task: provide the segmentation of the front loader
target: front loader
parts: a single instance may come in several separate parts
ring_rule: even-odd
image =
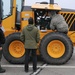
[[[37,56],[41,55],[42,59],[47,63],[55,65],[58,64],[56,65],[64,64],[69,61],[73,54],[73,48],[75,41],[75,25],[74,27],[75,23],[75,10],[66,9],[62,9],[59,5],[54,3],[54,0],[50,0],[50,3],[46,2],[38,2],[34,4],[31,6],[25,6],[25,0],[8,0],[8,5],[7,9],[8,9],[10,10],[6,10],[6,2],[3,0],[2,0],[3,2],[3,19],[2,24],[5,29],[6,42],[5,43],[3,47],[3,54],[6,60],[10,63],[15,64],[19,64],[24,63],[25,59],[25,50],[23,42],[20,39],[20,34],[24,26],[25,26],[29,23],[28,22],[29,17],[33,17],[34,21],[34,25],[39,29],[40,35],[40,43],[38,44],[39,46],[37,50]],[[50,23],[51,19],[48,15],[48,18],[42,18],[41,20],[41,18],[46,12],[50,12],[48,11],[54,11],[59,12],[59,14],[63,15],[63,16],[65,19],[69,26],[69,30],[67,36],[66,34],[53,31],[50,28]]]

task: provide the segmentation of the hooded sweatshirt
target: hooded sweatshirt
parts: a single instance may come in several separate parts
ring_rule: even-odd
[[[56,14],[52,16],[51,25],[50,23],[50,27],[52,30],[56,30],[55,29],[60,32],[68,32],[68,25],[65,20],[63,16],[59,14]]]
[[[21,33],[20,37],[21,39],[24,43],[26,49],[37,49],[37,43],[39,42],[40,38],[39,30],[37,29],[38,28],[33,25],[26,25],[28,26],[24,27]]]
[[[5,41],[5,37],[3,32],[1,28],[0,31],[0,46],[1,48],[3,43],[4,45]]]

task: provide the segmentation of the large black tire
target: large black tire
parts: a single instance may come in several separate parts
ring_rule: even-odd
[[[8,62],[14,64],[20,64],[24,63],[25,59],[25,52],[24,55],[20,56],[22,57],[17,57],[13,56],[10,52],[12,50],[8,50],[11,48],[9,48],[11,43],[17,41],[22,43],[22,41],[20,39],[20,33],[12,33],[14,34],[10,34],[10,35],[6,37],[6,41],[3,47],[3,55]],[[12,46],[16,46],[21,44],[17,43],[17,45],[15,44]],[[15,49],[13,48],[11,49],[15,51]],[[15,54],[16,56],[18,55],[16,54]],[[22,46],[18,46],[20,47]]]
[[[66,64],[64,63],[68,62],[68,60],[72,57],[73,51],[73,45],[69,37],[65,34],[57,32],[53,32],[48,34],[41,40],[40,45],[40,51],[41,55],[45,62],[49,64],[57,65]],[[65,48],[64,47],[65,50],[63,55],[59,57],[54,58],[56,57],[53,57],[49,54],[47,49],[48,49],[47,47],[49,46],[47,45],[53,41],[56,40],[62,42]],[[51,50],[51,45],[49,49],[50,50]],[[59,49],[63,49],[61,48],[59,47]],[[56,43],[56,45],[57,45],[57,44]],[[59,43],[59,45],[60,45],[60,44]]]

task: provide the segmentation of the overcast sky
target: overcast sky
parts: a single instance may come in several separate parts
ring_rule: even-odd
[[[75,0],[54,0],[55,3],[58,3],[59,6],[63,8],[75,9]],[[29,5],[31,5],[35,3],[36,2],[40,2],[44,1],[49,2],[51,0],[24,0],[27,2],[24,4]]]

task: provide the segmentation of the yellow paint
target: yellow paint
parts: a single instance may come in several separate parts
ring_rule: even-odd
[[[50,56],[54,58],[59,58],[64,55],[65,51],[65,47],[63,43],[61,41],[57,40],[54,40],[50,42],[47,47],[47,51]]]
[[[16,58],[19,58],[23,56],[25,52],[24,45],[22,42],[18,41],[13,41],[9,46],[9,51],[12,56]]]
[[[74,47],[75,45],[75,31],[69,31],[68,34],[69,37],[73,43]]]
[[[32,4],[32,8],[40,9],[44,9],[55,10],[61,10],[61,7],[56,4],[41,4],[37,3],[33,5]]]
[[[21,21],[22,19],[21,24],[21,25],[22,30],[24,26],[28,25],[28,21],[29,17],[33,17],[34,20],[34,12],[32,11],[24,11],[26,12],[21,12],[21,19],[22,17]]]
[[[13,6],[14,8],[12,10],[12,15],[8,17],[2,21],[2,24],[5,30],[5,36],[6,36],[16,31],[14,30],[15,28],[15,23],[16,13],[15,15],[16,11],[16,0],[13,0]]]

